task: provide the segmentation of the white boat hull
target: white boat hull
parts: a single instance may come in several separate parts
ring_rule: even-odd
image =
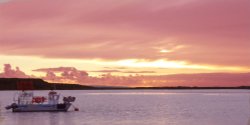
[[[64,112],[68,111],[68,110],[71,105],[71,103],[64,103],[62,104],[35,104],[21,105],[17,105],[14,107],[12,109],[13,112],[61,112],[59,111]]]

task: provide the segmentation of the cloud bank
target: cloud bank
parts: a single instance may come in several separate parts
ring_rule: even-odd
[[[196,64],[226,65],[250,67],[250,55],[250,51],[248,48],[250,45],[250,15],[250,0],[158,0],[151,1],[139,0],[128,0],[124,1],[110,0],[74,0],[70,1],[52,0],[18,0],[5,3],[0,5],[0,44],[1,54],[8,55],[23,55],[36,56],[50,58],[99,59],[110,60],[133,59],[140,59],[155,60],[162,59],[186,61]]]
[[[26,78],[31,77],[27,75],[22,71],[21,71],[19,67],[16,67],[16,69],[12,69],[11,65],[9,64],[4,64],[4,68],[3,73],[0,73],[0,77],[3,78]]]
[[[41,78],[47,81],[63,83],[84,83],[84,79],[85,81],[88,77],[88,73],[86,71],[82,71],[75,69],[77,68],[71,67],[60,67],[56,68],[44,68],[33,70],[34,71],[38,72],[42,72],[46,73],[46,76]],[[59,73],[59,75],[56,74]]]
[[[161,86],[250,86],[250,73],[211,73],[189,74],[162,75],[158,76],[154,75],[149,75],[145,76],[143,75],[139,75],[138,72],[130,72],[131,75],[127,76],[121,76],[113,75],[109,72],[95,77],[89,76],[87,72],[79,70],[73,67],[60,67],[56,68],[45,68],[34,70],[36,71],[45,73],[45,76],[39,77],[47,81],[57,83],[70,83],[86,85],[117,86],[121,86],[140,87],[147,87],[152,86],[156,87]],[[10,64],[4,64],[4,72],[0,74],[0,78],[26,78],[30,77],[31,78],[36,76],[28,76],[18,68],[16,70],[12,69]]]

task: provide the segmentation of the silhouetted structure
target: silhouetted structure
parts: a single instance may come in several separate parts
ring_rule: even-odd
[[[37,90],[50,90],[56,86],[56,89],[59,90],[102,90],[121,89],[125,89],[123,90],[130,89],[250,89],[250,86],[229,87],[195,87],[197,86],[191,87],[185,86],[167,87],[121,87],[103,86],[88,86],[77,84],[71,84],[53,83],[49,83],[41,79],[23,78],[0,78],[0,90],[21,90],[23,89],[28,90],[32,89]],[[21,86],[20,84],[21,82]]]

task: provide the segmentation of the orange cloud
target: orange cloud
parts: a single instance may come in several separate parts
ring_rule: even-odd
[[[22,71],[21,71],[19,67],[16,67],[16,69],[12,69],[11,65],[9,64],[4,64],[4,69],[3,73],[0,73],[0,78],[26,78],[30,77],[27,75]]]
[[[149,2],[142,0],[133,1],[131,0],[122,1],[110,0],[95,1],[85,0],[63,1],[53,0],[20,0],[1,3],[0,8],[0,35],[1,53],[5,55],[24,55],[51,58],[80,59],[97,59],[114,60],[137,59],[155,60],[166,59],[173,61],[186,61],[195,64],[241,66],[250,67],[249,48],[250,17],[248,15],[250,12],[248,0],[222,0],[218,1],[204,0],[189,0],[184,2],[177,0],[157,0]],[[182,48],[177,48],[180,46],[189,46]],[[161,48],[157,51],[155,48]],[[166,53],[159,53],[161,51]]]

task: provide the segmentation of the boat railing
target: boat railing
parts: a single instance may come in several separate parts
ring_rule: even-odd
[[[33,94],[33,92],[21,91],[23,92],[19,92],[15,93],[13,99],[14,103],[23,105],[28,104],[32,104]]]

